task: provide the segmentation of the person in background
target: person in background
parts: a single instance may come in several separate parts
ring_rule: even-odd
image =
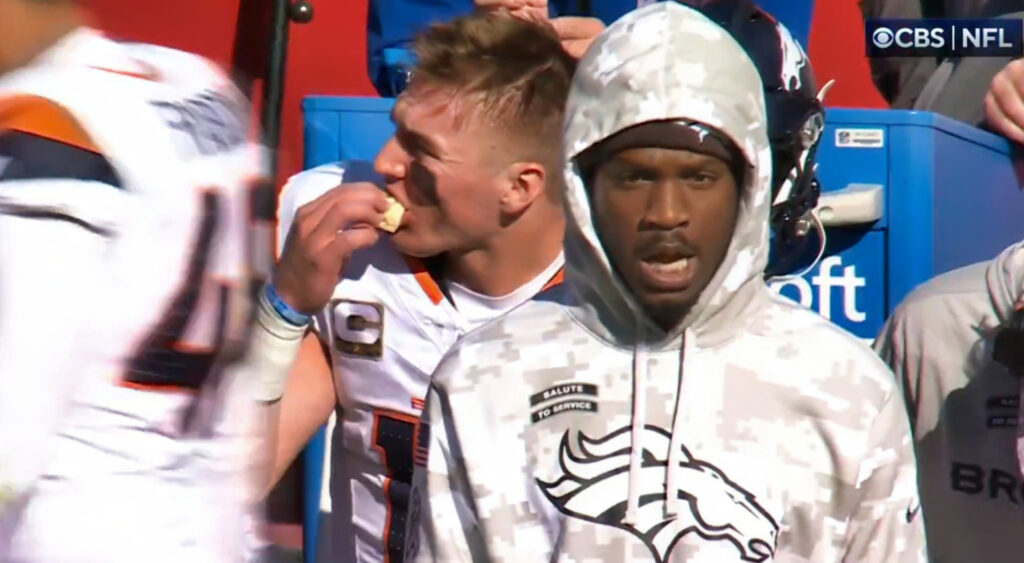
[[[869,61],[875,86],[892,108],[932,111],[1004,136],[1014,142],[1024,144],[1024,61],[1003,57],[969,57],[947,60],[924,57],[873,57]],[[923,2],[919,0],[860,0],[863,19],[978,18],[1003,18],[1024,19],[1024,0],[946,0],[942,2]]]
[[[382,97],[396,97],[404,88],[407,82],[407,73],[414,63],[408,49],[417,33],[433,23],[449,21],[454,18],[472,11],[472,0],[369,0],[368,5],[366,34],[367,40],[367,68],[370,81]]]
[[[384,97],[396,97],[405,87],[408,81],[408,73],[415,64],[414,55],[409,49],[414,36],[432,23],[448,21],[453,18],[472,13],[474,8],[474,0],[369,0],[367,23],[367,44],[369,77],[380,95]],[[578,58],[583,52],[573,48],[576,36],[590,37],[601,30],[591,31],[594,25],[603,26],[598,19],[591,17],[578,17],[579,14],[589,14],[593,11],[590,0],[555,0],[549,4],[544,0],[542,7],[528,9],[544,11],[544,19],[551,18],[551,23],[559,35],[563,36],[563,45]],[[606,17],[614,19],[615,8],[600,10]],[[603,0],[604,3],[623,3],[625,0]],[[523,4],[537,0],[520,0]],[[629,10],[627,6],[621,13]]]
[[[934,561],[978,561],[1008,563],[1020,561],[1019,534],[1024,524],[1021,508],[1024,492],[1021,420],[1021,384],[1024,373],[1024,312],[1024,243],[1014,244],[991,261],[957,269],[932,279],[916,289],[895,309],[875,343],[876,350],[897,374],[914,435],[923,512],[929,539],[929,553]]]
[[[895,309],[875,341],[875,348],[898,377],[914,435],[922,506],[929,539],[929,553],[934,561],[982,561],[998,563],[1021,560],[1015,539],[1024,522],[1020,506],[1024,499],[1024,482],[1020,465],[1020,379],[1024,369],[1006,361],[1006,345],[1024,351],[1024,342],[998,337],[1022,322],[1017,311],[1024,296],[1024,244],[1015,244],[993,260],[949,271],[919,286]],[[1017,143],[1024,143],[1024,61],[992,57],[937,62],[929,59],[871,59],[877,87],[896,107],[932,110],[996,132]],[[1023,17],[1024,3],[1019,0],[935,3],[926,13],[917,2],[863,0],[864,17]],[[997,353],[999,340],[1005,342]]]
[[[501,8],[530,14],[533,19],[549,19],[563,41],[563,46],[576,57],[582,56],[587,41],[597,35],[604,26],[610,24],[629,11],[646,4],[652,0],[506,0],[369,0],[367,22],[368,75],[380,95],[386,97],[396,97],[405,86],[413,60],[412,54],[407,48],[416,32],[433,22],[439,22],[470,13],[475,8]],[[765,0],[760,4],[771,12],[782,9],[791,10],[795,0]],[[718,0],[673,0],[698,8],[713,4]]]
[[[1001,134],[1016,143],[1024,145],[1024,60],[1018,59],[1009,62],[997,71],[990,83],[984,98],[984,124],[993,131]]]
[[[566,109],[563,146],[567,219],[565,283],[466,336],[447,354],[435,372],[418,434],[408,558],[419,561],[797,561],[922,562],[925,557],[909,427],[892,374],[868,348],[823,318],[768,290],[762,276],[767,261],[772,168],[761,79],[749,56],[730,34],[695,10],[668,2],[637,9],[605,30],[580,62]]]
[[[269,270],[270,255],[262,265],[248,255],[251,187],[263,175],[250,136],[248,103],[223,72],[211,62],[191,54],[150,45],[115,43],[90,26],[80,2],[71,0],[0,0],[0,560],[23,562],[239,561],[249,555],[246,537],[250,513],[244,469],[234,437],[246,431],[231,415],[247,412],[244,385],[225,371],[240,356],[248,337],[251,273]]]

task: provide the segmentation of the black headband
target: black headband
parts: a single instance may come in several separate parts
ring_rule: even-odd
[[[726,163],[732,171],[738,184],[742,185],[747,164],[741,152],[730,139],[713,128],[699,123],[674,120],[645,122],[625,129],[589,147],[576,157],[576,163],[588,185],[599,165],[609,160],[621,151],[637,148],[662,148],[690,151],[715,157]]]

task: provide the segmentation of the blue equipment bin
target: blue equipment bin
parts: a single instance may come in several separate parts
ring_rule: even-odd
[[[818,152],[818,174],[824,190],[820,207],[841,199],[846,192],[873,192],[879,203],[878,219],[867,221],[835,217],[827,230],[829,242],[824,259],[803,278],[773,283],[773,289],[806,305],[860,337],[874,339],[888,315],[915,286],[939,274],[964,265],[994,257],[999,251],[1023,237],[1024,198],[1015,172],[1011,144],[1000,137],[933,113],[896,110],[832,109],[827,112],[825,134]]]
[[[773,289],[813,309],[865,340],[873,339],[892,310],[915,286],[950,269],[991,258],[1024,235],[1024,195],[1014,170],[1011,145],[1002,138],[933,113],[895,110],[829,109],[818,157],[818,175],[823,187],[822,206],[827,225],[828,243],[824,259],[803,277],[772,283]],[[345,159],[372,160],[394,129],[389,120],[392,99],[339,97],[308,97],[303,102],[306,168]],[[324,463],[324,430],[320,431],[306,449],[304,522],[315,523],[318,519]],[[304,541],[305,561],[314,561],[317,525],[306,525]]]

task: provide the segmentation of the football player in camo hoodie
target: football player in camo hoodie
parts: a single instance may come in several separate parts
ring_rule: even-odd
[[[563,145],[566,158],[566,280],[563,291],[546,294],[467,336],[439,364],[419,429],[407,558],[427,561],[655,561],[660,562],[811,561],[903,562],[924,560],[924,536],[907,418],[891,372],[867,347],[826,320],[771,292],[762,279],[768,251],[771,164],[761,79],[749,57],[727,32],[692,9],[667,1],[629,13],[600,35],[579,64],[567,106]]]

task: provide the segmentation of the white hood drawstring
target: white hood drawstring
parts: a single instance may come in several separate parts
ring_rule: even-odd
[[[642,441],[646,416],[646,391],[648,363],[647,349],[644,343],[644,331],[642,321],[637,321],[638,338],[634,350],[633,379],[633,414],[632,418],[627,500],[627,508],[622,523],[631,525],[636,523],[636,516],[639,509],[639,496],[643,446]],[[692,358],[695,351],[694,339],[687,330],[681,335],[676,396],[676,403],[665,475],[665,517],[678,515],[678,480],[679,468],[682,461],[682,426],[684,418],[680,411],[684,377],[684,365],[687,358]]]
[[[682,415],[680,405],[682,404],[684,376],[685,372],[684,366],[687,359],[693,359],[695,350],[695,338],[690,334],[691,330],[686,330],[681,336],[681,340],[676,397],[676,403],[670,440],[670,448],[666,473],[666,493],[665,516],[670,517],[678,514],[678,479],[682,455],[682,427],[684,419]]]
[[[628,480],[627,507],[623,523],[632,525],[636,523],[636,517],[639,507],[639,496],[641,467],[643,447],[642,440],[646,416],[646,392],[648,363],[644,329],[642,320],[638,319],[636,324],[637,338],[634,352],[633,375],[633,413],[631,429],[630,458]]]

